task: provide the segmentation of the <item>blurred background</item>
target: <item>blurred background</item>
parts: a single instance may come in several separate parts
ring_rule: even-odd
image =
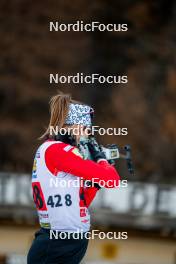
[[[176,131],[175,117],[176,113],[175,101],[176,97],[176,58],[175,54],[176,36],[176,2],[172,0],[132,0],[114,1],[108,0],[82,1],[78,0],[71,2],[67,0],[61,1],[1,0],[0,5],[0,71],[1,75],[0,80],[0,198],[0,264],[21,264],[26,263],[26,254],[30,246],[34,233],[38,228],[36,212],[33,205],[30,186],[30,177],[34,153],[40,142],[37,138],[43,133],[49,118],[48,104],[50,97],[60,91],[72,94],[73,98],[84,102],[93,106],[95,110],[95,124],[104,127],[128,128],[128,136],[102,136],[98,138],[102,144],[114,143],[121,147],[128,143],[132,148],[133,159],[135,166],[135,177],[129,175],[124,161],[118,161],[117,168],[121,175],[122,180],[128,180],[128,188],[121,188],[117,190],[101,190],[92,208],[92,224],[94,229],[121,232],[128,232],[128,240],[91,240],[84,264],[114,263],[119,264],[176,264],[176,179],[175,175]],[[49,84],[49,73],[57,73],[64,75],[73,75],[80,71],[86,74],[97,73],[105,75],[128,75],[128,84],[123,85]],[[93,21],[98,21],[105,24],[112,23],[128,23],[129,30],[123,33],[111,32],[49,32],[49,21],[57,21],[67,23],[73,23],[80,19],[87,23]]]

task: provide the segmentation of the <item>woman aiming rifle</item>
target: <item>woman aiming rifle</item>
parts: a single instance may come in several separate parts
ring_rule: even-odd
[[[44,141],[38,149],[35,155],[32,176],[32,184],[33,196],[39,218],[41,229],[35,234],[35,238],[29,251],[27,259],[27,264],[78,264],[84,256],[88,245],[88,239],[84,236],[75,240],[73,234],[76,232],[85,234],[90,228],[90,222],[89,207],[97,192],[100,188],[98,184],[102,180],[107,184],[109,180],[115,184],[110,187],[118,187],[119,176],[114,167],[109,164],[106,160],[103,152],[97,150],[94,145],[90,145],[89,148],[93,160],[84,160],[79,151],[78,146],[81,138],[87,138],[87,128],[91,127],[93,110],[92,108],[79,102],[73,101],[69,95],[59,94],[52,97],[50,103],[50,120],[48,128],[42,137]],[[55,129],[58,127],[66,130],[65,135],[54,135],[50,133],[51,127]],[[60,234],[64,232],[64,238],[50,239],[51,232],[56,231]],[[74,183],[75,179],[79,182],[84,181],[95,182],[88,187],[81,184],[76,187]],[[51,180],[57,179],[59,184],[63,180],[68,184],[55,186],[51,186]],[[76,128],[81,132],[76,135],[68,133],[70,128]]]

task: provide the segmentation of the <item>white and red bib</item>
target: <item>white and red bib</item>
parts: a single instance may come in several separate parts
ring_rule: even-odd
[[[79,153],[78,149],[62,142],[51,140],[53,141],[47,141],[42,144],[37,151],[35,156],[32,175],[32,187],[34,200],[38,212],[39,220],[41,227],[54,230],[70,232],[87,232],[90,228],[90,217],[88,209],[98,190],[97,187],[85,187],[81,185],[81,180],[86,180],[90,181],[94,178],[97,183],[101,180],[106,181],[110,179],[116,181],[119,181],[119,176],[114,168],[105,161],[101,161],[99,164],[89,160],[84,160]],[[119,185],[115,182],[115,186]]]

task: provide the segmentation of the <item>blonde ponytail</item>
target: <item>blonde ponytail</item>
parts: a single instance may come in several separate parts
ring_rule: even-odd
[[[54,129],[58,128],[59,129],[63,127],[69,110],[69,104],[74,101],[72,100],[70,95],[68,94],[64,94],[60,93],[60,94],[53,96],[50,101],[50,121],[48,127],[46,131],[40,138],[41,139],[52,137],[52,135],[50,135],[50,127],[52,127]]]

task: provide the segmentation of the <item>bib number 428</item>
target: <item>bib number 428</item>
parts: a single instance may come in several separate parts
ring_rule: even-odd
[[[69,206],[73,205],[72,204],[71,196],[70,194],[66,194],[62,199],[62,196],[58,194],[57,195],[51,196],[48,197],[47,205],[51,206],[52,207],[60,207],[64,205]]]
[[[37,210],[44,211],[48,210],[47,209],[47,208],[44,197],[40,183],[41,182],[33,182],[32,185],[33,193],[33,197]],[[66,205],[66,206],[70,206],[72,205],[72,201],[71,196],[70,194],[65,194],[63,197],[59,194],[52,196],[51,195],[49,196],[47,201],[47,205],[52,207],[60,207]]]

